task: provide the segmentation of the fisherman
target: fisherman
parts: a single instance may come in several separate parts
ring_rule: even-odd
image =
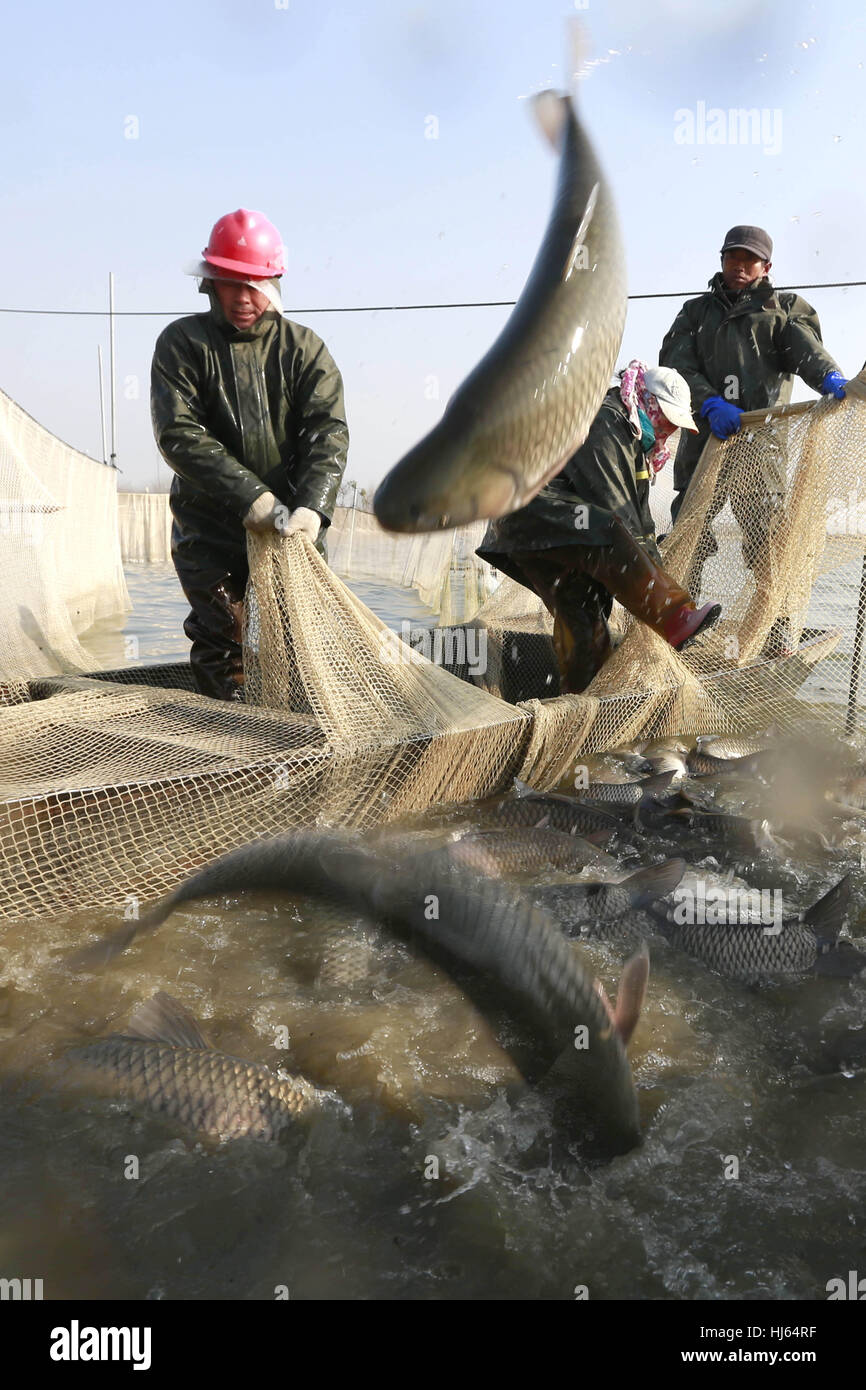
[[[244,596],[248,573],[245,533],[305,534],[322,554],[346,460],[348,441],[341,376],[323,341],[308,328],[283,318],[279,279],[285,270],[283,245],[277,229],[261,213],[240,208],[216,221],[202,259],[185,272],[200,279],[200,291],[208,295],[210,311],[173,321],[158,337],[153,358],[151,403],[154,434],[162,456],[175,473],[171,488],[172,554],[179,580],[192,609],[183,627],[192,644],[190,663],[199,693],[220,699],[243,701],[242,629]]]
[[[794,374],[817,392],[844,399],[846,380],[823,345],[818,317],[811,305],[794,293],[776,291],[769,280],[773,243],[767,232],[757,226],[737,225],[726,234],[721,251],[721,270],[710,280],[708,292],[686,302],[663,341],[659,362],[680,372],[690,386],[692,410],[701,416],[697,434],[682,436],[675,462],[672,518],[675,522],[709,433],[723,441],[739,430],[742,413],[789,402]],[[722,477],[706,517],[708,527],[730,496],[732,510],[743,531],[743,557],[750,570],[766,548],[772,522],[781,505],[785,476],[782,452],[764,458],[760,484],[745,482],[739,487]],[[709,533],[706,559],[718,549]],[[699,593],[699,573],[692,576],[692,588]]]
[[[607,622],[614,598],[677,649],[718,619],[722,607],[711,602],[698,609],[689,593],[662,568],[648,499],[650,479],[669,459],[670,441],[678,429],[698,430],[689,410],[689,389],[678,372],[633,360],[608,391],[583,444],[551,482],[527,506],[490,524],[478,555],[539,595],[554,618],[554,642],[564,694],[584,691],[610,654],[611,640]]]

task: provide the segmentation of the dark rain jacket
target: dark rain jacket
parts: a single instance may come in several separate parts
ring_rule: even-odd
[[[490,524],[477,554],[497,568],[526,584],[509,557],[521,551],[539,551],[571,545],[597,546],[609,543],[609,528],[612,514],[619,517],[634,537],[646,545],[657,559],[654,524],[649,508],[649,483],[646,458],[639,438],[635,437],[617,386],[607,393],[584,442],[561,471],[527,506]]]
[[[154,433],[161,454],[174,472],[170,505],[175,519],[171,546],[178,572],[206,582],[245,568],[246,536],[241,519],[258,496],[269,491],[290,508],[305,507],[320,513],[323,525],[318,548],[324,553],[324,532],[330,523],[346,461],[348,442],[341,375],[320,337],[269,308],[249,330],[237,330],[224,315],[215,294],[210,291],[211,311],[175,320],[158,336],[152,364],[151,410]]]
[[[826,373],[840,370],[823,345],[819,320],[814,308],[795,293],[776,291],[766,276],[736,296],[729,294],[719,271],[709,283],[709,292],[686,302],[663,341],[659,359],[661,365],[678,370],[690,385],[692,407],[699,434],[683,432],[675,464],[674,481],[679,492],[686,487],[710,433],[708,421],[700,419],[700,410],[708,397],[719,395],[747,411],[790,401],[793,377],[798,376],[812,389],[819,393]]]

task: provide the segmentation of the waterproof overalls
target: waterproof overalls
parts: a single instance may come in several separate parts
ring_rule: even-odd
[[[611,640],[607,622],[614,599],[669,641],[671,617],[686,606],[693,608],[691,597],[661,566],[648,499],[649,475],[640,437],[635,437],[617,387],[608,392],[584,442],[561,471],[527,506],[491,524],[477,553],[492,565],[539,595],[554,618],[554,641],[563,693],[583,691],[611,653]]]
[[[211,311],[175,320],[159,335],[153,356],[151,402],[154,433],[161,455],[175,473],[171,489],[173,562],[191,610],[183,629],[192,642],[190,661],[199,692],[220,699],[243,698],[242,607],[248,572],[243,517],[257,497],[269,490],[291,510],[302,506],[318,512],[323,523],[316,549],[326,556],[325,537],[346,463],[348,440],[341,375],[319,336],[268,308],[250,329],[238,330],[228,320],[207,281]]]

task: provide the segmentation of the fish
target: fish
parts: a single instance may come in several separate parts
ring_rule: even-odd
[[[542,131],[560,155],[557,189],[549,223],[524,289],[499,337],[451,398],[439,423],[393,467],[376,490],[372,505],[383,528],[398,532],[430,531],[501,517],[526,505],[563,467],[584,441],[607,391],[623,335],[626,309],[625,261],[615,207],[607,181],[569,97],[547,89],[533,98],[533,112]]]
[[[711,752],[696,748],[686,756],[686,766],[689,776],[706,776],[736,773],[759,773],[770,770],[776,761],[776,756],[773,750],[764,750],[752,754],[734,757],[717,756]]]
[[[635,807],[650,799],[662,796],[670,790],[675,774],[672,770],[648,777],[638,782],[618,783],[610,783],[598,782],[589,784],[575,793],[580,800],[599,802],[621,807]]]
[[[156,1113],[175,1119],[195,1132],[222,1139],[246,1137],[274,1140],[287,1128],[336,1102],[332,1093],[322,1092],[301,1077],[281,1079],[264,1067],[212,1049],[192,1014],[177,1000],[161,991],[135,1009],[124,1033],[110,1035],[68,1050],[64,1058],[70,1079],[108,1088]]]
[[[782,853],[782,844],[766,820],[722,812],[715,813],[699,811],[688,806],[666,811],[667,823],[672,825],[686,821],[691,829],[732,849],[749,852],[766,851],[776,854]]]
[[[374,949],[366,934],[360,936],[347,930],[333,929],[327,936],[323,945],[316,982],[324,988],[351,989],[369,978],[374,962]]]
[[[839,940],[839,934],[852,907],[851,876],[847,875],[800,917],[775,924],[758,925],[753,922],[728,922],[692,923],[676,919],[685,916],[682,902],[666,908],[651,907],[652,914],[669,925],[663,929],[671,944],[728,979],[749,984],[761,984],[801,977],[813,973],[848,978],[866,967],[866,955],[846,939]]]
[[[579,884],[554,884],[535,886],[530,893],[533,902],[559,920],[567,935],[601,939],[622,940],[639,939],[646,931],[645,923],[632,921],[636,910],[642,909],[672,893],[678,886],[687,867],[683,859],[672,859],[658,865],[640,869],[615,883]]]
[[[720,759],[736,760],[769,751],[770,745],[779,739],[780,731],[779,726],[772,726],[763,733],[751,736],[738,736],[715,733],[698,735],[696,739],[697,750]]]
[[[597,838],[609,837],[616,834],[625,839],[633,838],[617,819],[606,812],[585,805],[576,798],[557,793],[536,793],[517,779],[514,784],[518,795],[481,808],[483,819],[493,825],[510,828],[520,826],[557,830],[566,834]]]
[[[567,1085],[570,1106],[579,1110],[581,1137],[611,1155],[631,1150],[640,1140],[637,1098],[625,1048],[635,1022],[629,1000],[642,993],[636,984],[648,970],[648,958],[642,951],[623,966],[616,1008],[611,1006],[602,987],[548,914],[539,910],[522,894],[510,891],[494,879],[473,879],[450,866],[448,873],[417,871],[413,903],[409,907],[401,893],[394,902],[394,879],[380,878],[376,889],[381,916],[400,919],[433,962],[446,969],[489,1022],[527,1081],[547,1088],[553,1080]],[[438,920],[428,918],[430,899],[435,900]],[[515,1029],[523,1033],[526,1043],[515,1042]]]
[[[557,1063],[572,1080],[585,1134],[610,1153],[625,1151],[640,1142],[637,1097],[623,1041],[615,1025],[616,1012],[600,994],[594,977],[554,922],[520,894],[492,879],[479,879],[454,865],[440,848],[408,860],[398,847],[390,855],[383,840],[371,846],[358,837],[334,832],[297,832],[247,844],[200,870],[139,920],[92,947],[90,960],[108,961],[137,935],[155,930],[179,905],[224,892],[269,889],[343,901],[411,945],[448,973],[487,1019],[529,1084],[542,1083]],[[575,1044],[577,1028],[588,1043],[578,1054]]]
[[[512,829],[495,829],[470,832],[452,842],[449,848],[453,860],[469,869],[495,877],[502,875],[537,874],[547,869],[565,872],[579,872],[588,867],[617,867],[615,859],[579,836],[544,828],[516,827]]]

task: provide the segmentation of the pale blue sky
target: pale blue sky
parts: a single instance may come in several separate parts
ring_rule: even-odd
[[[0,307],[104,309],[109,268],[116,274],[117,309],[166,310],[166,317],[118,320],[118,451],[122,487],[167,486],[170,476],[151,439],[148,398],[149,363],[155,336],[168,319],[207,305],[180,267],[201,252],[214,219],[240,205],[262,210],[277,224],[290,252],[283,297],[287,308],[516,298],[549,215],[556,163],[533,127],[524,98],[544,85],[561,86],[567,65],[564,18],[578,11],[586,22],[595,66],[579,87],[579,104],[617,198],[624,230],[631,292],[700,290],[716,267],[726,227],[741,221],[763,224],[775,239],[774,277],[779,284],[866,279],[863,208],[866,12],[846,3],[762,3],[751,0],[595,0],[570,8],[563,0],[369,0],[364,6],[298,0],[152,0],[146,5],[48,3],[4,15],[2,218],[5,230]],[[452,390],[492,341],[508,311],[478,309],[367,315],[297,314],[325,338],[344,375],[352,443],[348,475],[371,487],[438,416]],[[92,455],[100,454],[95,345],[109,343],[105,319],[1,314],[0,386],[49,428]],[[811,291],[829,349],[849,375],[866,359],[866,289]],[[762,108],[773,138],[757,144],[678,143],[683,111],[697,112],[704,108]],[[678,299],[632,305],[621,354],[655,360]],[[425,139],[426,117],[438,118],[439,139]],[[138,121],[138,139],[124,138],[130,116]],[[431,376],[439,381],[439,399],[428,399]]]

